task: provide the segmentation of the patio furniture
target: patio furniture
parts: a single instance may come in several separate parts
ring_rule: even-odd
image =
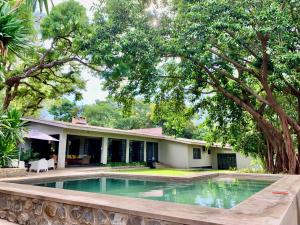
[[[66,160],[68,165],[72,165],[76,164],[83,165],[88,165],[90,162],[91,156],[89,155],[84,155],[86,156],[82,156],[82,158],[67,158],[67,160]]]
[[[49,169],[51,169],[55,170],[55,161],[52,157],[52,159],[47,160],[48,168]]]
[[[48,171],[48,163],[46,159],[39,159],[41,160],[33,161],[29,162],[30,166],[29,172],[30,171],[36,171],[38,173],[41,171]]]
[[[23,161],[18,161],[18,159],[11,159],[9,165],[9,167],[14,168],[25,168],[25,162]]]

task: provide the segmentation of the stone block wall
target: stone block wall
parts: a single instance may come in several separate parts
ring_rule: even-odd
[[[63,203],[58,203],[51,201],[13,195],[8,195],[0,192],[0,218],[22,225],[182,225],[182,224],[158,220],[154,218],[150,218],[122,213],[104,210],[100,208],[93,208],[67,204]]]
[[[16,177],[20,177],[27,176],[27,174],[26,169],[18,168],[0,168],[0,178]]]

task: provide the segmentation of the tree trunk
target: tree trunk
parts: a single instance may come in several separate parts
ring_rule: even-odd
[[[298,124],[300,127],[300,97],[298,97],[298,104],[297,108],[298,118]],[[297,135],[298,147],[298,153],[297,151],[298,158],[298,162],[300,162],[300,135]]]
[[[2,110],[5,111],[7,110],[10,104],[12,99],[12,95],[11,90],[12,89],[9,85],[7,88],[6,86],[5,95],[5,96],[2,107]]]

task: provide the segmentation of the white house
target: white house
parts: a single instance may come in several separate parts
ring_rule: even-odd
[[[26,149],[31,148],[40,153],[40,158],[49,158],[52,153],[58,155],[58,168],[63,168],[70,165],[92,165],[123,162],[140,162],[147,161],[153,158],[163,164],[169,166],[177,168],[201,168],[228,169],[229,167],[244,168],[249,167],[251,159],[231,150],[230,146],[222,146],[218,143],[207,148],[207,143],[203,141],[171,137],[162,134],[162,129],[158,128],[126,130],[107,128],[87,125],[83,119],[72,120],[72,123],[38,119],[24,118],[28,123],[29,129],[32,133],[47,134],[59,141],[48,140],[45,138],[30,136],[22,147]]]

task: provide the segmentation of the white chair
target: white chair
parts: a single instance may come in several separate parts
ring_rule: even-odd
[[[30,166],[30,169],[28,170],[32,171],[36,171],[38,173],[41,171],[48,171],[48,163],[46,159],[40,159],[40,160],[29,162]]]
[[[51,169],[55,170],[55,162],[53,158],[48,160],[47,159],[48,169],[53,168]]]
[[[25,168],[25,162],[23,161],[18,161],[18,159],[11,159],[9,163],[9,167],[14,168]]]

